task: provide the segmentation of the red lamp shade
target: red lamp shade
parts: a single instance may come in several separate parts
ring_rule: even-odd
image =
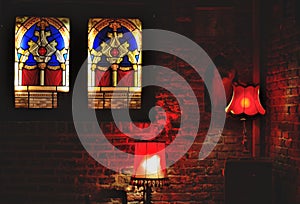
[[[262,106],[259,97],[259,85],[255,86],[251,85],[244,87],[246,86],[238,85],[233,85],[233,95],[231,100],[229,104],[226,108],[226,112],[229,112],[235,115],[239,115],[242,114],[250,116],[253,116],[259,113],[260,114],[264,115],[266,111],[265,110]]]
[[[165,148],[165,143],[159,142],[137,142],[135,145],[135,152],[134,169],[133,174],[131,179],[134,185],[141,186],[147,185],[148,186],[160,186],[164,185],[164,183],[167,177],[166,167]]]

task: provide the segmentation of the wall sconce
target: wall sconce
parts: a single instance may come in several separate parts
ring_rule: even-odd
[[[259,114],[264,115],[266,111],[265,110],[262,106],[259,97],[259,85],[249,85],[245,86],[238,84],[234,84],[233,87],[233,93],[232,98],[229,104],[226,108],[225,110],[227,113],[231,113],[233,115],[237,115],[241,117],[241,119],[240,119],[243,123],[243,138],[242,143],[244,146],[244,151],[248,153],[248,142],[246,126],[246,118],[255,116],[255,115]]]
[[[134,171],[131,180],[131,185],[139,187],[143,187],[144,193],[144,204],[151,204],[151,199],[152,187],[161,187],[167,184],[167,180],[166,163],[165,148],[165,142],[156,142],[148,141],[146,142],[137,142],[135,145]]]

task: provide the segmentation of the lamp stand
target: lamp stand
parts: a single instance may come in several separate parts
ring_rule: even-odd
[[[242,134],[243,136],[242,143],[244,147],[243,152],[247,152],[247,153],[249,152],[248,145],[247,129],[246,128],[246,118],[241,118],[241,120],[243,124],[243,130]]]
[[[144,187],[143,196],[144,204],[151,204],[151,200],[152,188],[150,186],[146,185]]]

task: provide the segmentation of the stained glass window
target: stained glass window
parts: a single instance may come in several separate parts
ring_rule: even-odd
[[[89,20],[88,31],[88,81],[89,107],[97,109],[116,108],[126,108],[139,109],[141,106],[141,80],[142,76],[141,57],[141,46],[142,42],[141,35],[141,22],[137,19],[118,19],[94,18]],[[114,98],[112,101],[111,99],[114,94]]]
[[[57,92],[69,92],[69,53],[70,35],[69,18],[54,18],[32,17],[16,17],[15,36],[15,108],[57,108]]]

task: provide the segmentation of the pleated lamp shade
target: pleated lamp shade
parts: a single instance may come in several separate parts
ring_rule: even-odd
[[[133,174],[131,180],[133,185],[140,186],[164,186],[167,177],[166,166],[165,143],[161,142],[153,142],[147,141],[149,142],[137,142],[135,145],[135,152],[134,169]]]
[[[240,115],[253,116],[257,114],[259,114],[264,115],[266,111],[265,110],[261,104],[259,97],[259,85],[256,86],[252,85],[245,86],[239,85],[233,85],[233,95],[231,100],[229,104],[226,108],[225,110],[230,113],[234,115]]]

